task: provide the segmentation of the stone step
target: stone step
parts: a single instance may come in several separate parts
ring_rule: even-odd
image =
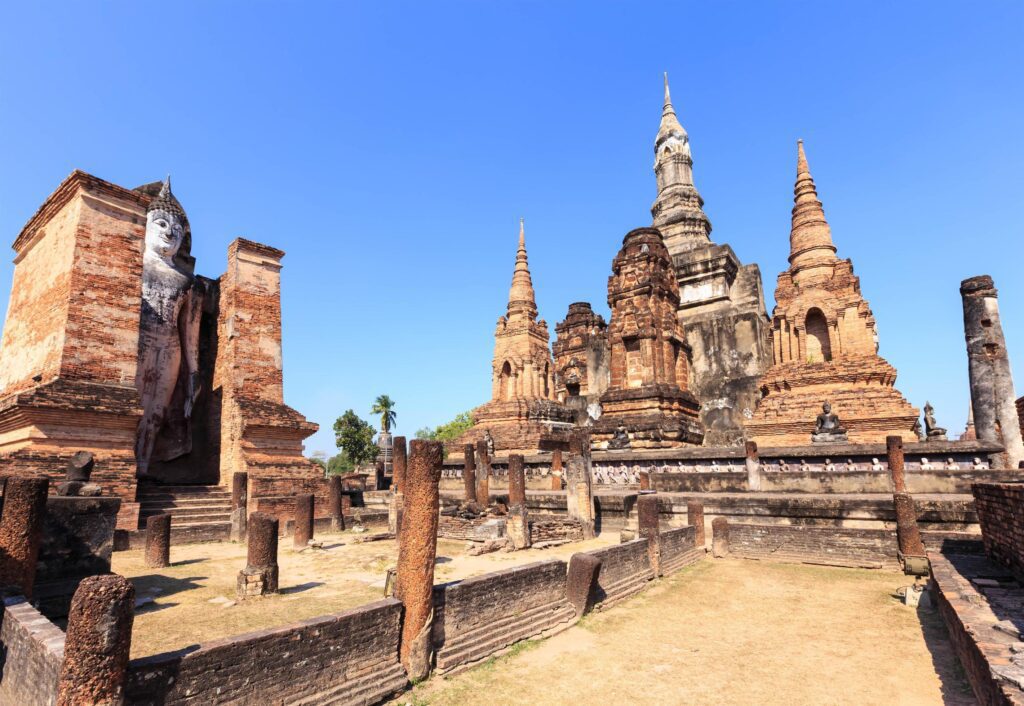
[[[203,501],[180,502],[168,501],[163,501],[152,503],[144,503],[141,510],[142,514],[154,514],[168,512],[172,514],[186,514],[197,511],[201,512],[213,510],[225,512],[230,512],[231,507],[229,502]]]
[[[166,500],[178,500],[185,501],[211,499],[221,499],[230,501],[231,495],[229,492],[221,491],[211,491],[207,492],[197,493],[144,492],[137,494],[140,502]]]
[[[213,513],[190,515],[183,516],[179,515],[172,515],[172,527],[187,524],[217,523],[230,522],[230,513],[218,513]],[[148,516],[142,516],[143,520],[148,519]],[[144,527],[146,522],[139,523]]]

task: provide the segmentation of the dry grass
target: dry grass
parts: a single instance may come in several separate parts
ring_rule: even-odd
[[[542,643],[527,643],[528,650],[491,661],[453,678],[430,680],[393,703],[446,705],[479,704],[910,704],[974,704],[936,612],[908,609],[892,598],[895,590],[909,581],[901,575],[884,572],[775,564],[737,560],[705,561],[649,588],[645,593],[604,613],[588,616],[576,627]]]

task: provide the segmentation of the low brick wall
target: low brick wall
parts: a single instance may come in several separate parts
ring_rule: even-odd
[[[433,636],[437,670],[442,673],[486,658],[518,641],[555,632],[568,627],[575,621],[575,611],[565,598],[566,562],[552,559],[492,573],[434,587],[434,619]]]
[[[558,541],[563,540],[574,542],[584,540],[582,524],[577,520],[567,518],[547,517],[542,519],[530,518],[530,529],[531,543],[536,544],[540,542]]]
[[[660,535],[662,572],[666,575],[673,573],[691,564],[701,560],[706,556],[705,548],[696,546],[696,529],[691,526],[668,530],[663,530]]]
[[[975,502],[975,508],[981,526],[985,551],[988,556],[998,563],[1009,568],[1020,577],[1024,577],[1024,483],[977,483],[972,486]]]
[[[606,608],[642,590],[655,576],[649,558],[646,539],[638,539],[607,548],[586,552],[601,560],[602,564],[599,575],[596,602],[601,608]]]
[[[130,663],[126,693],[127,701],[134,705],[239,703],[250,704],[316,703],[377,703],[407,686],[406,675],[398,660],[399,633],[402,607],[399,601],[390,598],[347,611],[302,621],[294,624],[207,643],[195,648],[134,660]]]
[[[482,541],[498,538],[505,535],[504,518],[493,517],[487,515],[472,519],[449,515],[442,515],[439,520],[438,537],[446,539],[472,541]]]
[[[849,567],[874,568],[898,568],[896,532],[888,530],[815,527],[807,527],[795,525],[758,525],[738,523],[729,523],[729,550],[732,555],[741,557]]]
[[[56,702],[58,680],[63,660],[65,634],[28,603],[24,597],[17,596],[5,599],[0,627],[0,647],[2,651],[0,671],[0,704],[17,704],[21,706],[50,706]]]

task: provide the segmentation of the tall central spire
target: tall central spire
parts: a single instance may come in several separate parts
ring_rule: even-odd
[[[527,252],[525,244],[525,234],[524,219],[521,217],[517,255],[509,296],[508,309],[508,316],[510,320],[525,316],[532,320],[536,318],[538,312],[536,307],[535,296],[528,264]]]
[[[818,198],[815,184],[810,172],[802,140],[798,140],[798,159],[790,235],[791,249],[789,260],[795,279],[799,280],[812,275],[831,274],[831,264],[836,260],[836,249],[833,243],[829,226],[825,218],[822,204]]]

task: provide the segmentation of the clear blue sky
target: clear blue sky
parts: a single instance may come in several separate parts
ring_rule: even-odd
[[[333,451],[332,421],[348,407],[367,417],[374,396],[385,392],[397,400],[398,434],[441,423],[489,398],[494,324],[505,308],[520,215],[526,218],[528,250],[540,311],[553,330],[572,301],[589,300],[604,314],[609,265],[628,229],[647,224],[655,192],[652,145],[661,112],[661,73],[668,70],[677,111],[691,138],[697,181],[718,242],[729,242],[743,261],[760,263],[770,309],[776,276],[786,265],[797,139],[802,136],[840,256],[851,257],[878,322],[882,353],[899,371],[898,388],[918,407],[930,398],[940,423],[960,433],[969,402],[958,282],[984,272],[996,278],[1018,389],[1024,388],[1024,218],[1020,206],[1024,190],[1024,3],[962,3],[561,2],[333,3],[222,2],[7,3],[0,17],[0,240],[10,243],[43,199],[75,167],[131,188],[170,173],[193,226],[197,272],[216,277],[224,270],[227,244],[238,235],[283,248],[285,399],[323,427],[306,449]],[[13,268],[11,252],[0,268],[0,303],[5,309]]]

